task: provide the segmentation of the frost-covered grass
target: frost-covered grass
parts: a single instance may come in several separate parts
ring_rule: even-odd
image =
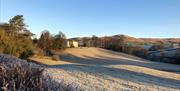
[[[44,68],[36,64],[25,61],[27,60],[22,60],[8,55],[0,54],[0,91],[80,91],[81,89],[77,88],[79,87],[73,84],[65,84],[63,81],[59,82],[55,80],[48,75],[47,73],[48,72],[44,70]],[[61,75],[60,73],[59,75]]]
[[[66,50],[63,55],[60,55],[60,59],[57,64],[49,64],[49,65],[46,69],[46,71],[54,80],[58,81],[62,81],[65,83],[71,84],[75,84],[82,88],[86,91],[122,91],[120,90],[131,91],[179,91],[180,87],[180,66],[178,65],[164,63],[148,61],[137,57],[121,53],[111,51],[98,48],[72,48]],[[48,63],[49,62],[50,63],[54,60],[44,60],[46,58],[34,58],[39,62],[44,63],[44,61]]]

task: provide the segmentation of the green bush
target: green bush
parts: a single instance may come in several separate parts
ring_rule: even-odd
[[[1,53],[10,54],[21,58],[25,58],[29,56],[31,56],[27,54],[32,54],[28,51],[33,49],[33,45],[32,40],[31,38],[32,34],[29,30],[27,30],[25,26],[26,26],[23,21],[24,21],[23,16],[21,15],[16,15],[18,16],[14,16],[12,19],[11,18],[9,22],[5,24],[1,24],[0,27],[0,51]]]
[[[27,50],[29,51],[26,51],[19,55],[21,56],[18,58],[25,59],[26,59],[34,54],[32,50]]]

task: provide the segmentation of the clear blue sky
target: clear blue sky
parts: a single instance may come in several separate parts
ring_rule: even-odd
[[[136,37],[156,37],[160,38],[173,37],[180,37],[180,0],[0,0],[0,22],[6,22],[15,15],[20,14],[24,15],[25,23],[29,26],[28,28],[34,33],[40,35],[41,31],[45,29],[49,30],[52,33],[58,33],[58,31],[62,31],[66,34],[68,38],[72,37],[85,36],[90,36],[95,35],[100,36],[120,34],[124,34]]]

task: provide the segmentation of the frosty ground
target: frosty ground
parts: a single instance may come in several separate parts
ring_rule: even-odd
[[[111,91],[128,90],[132,90],[157,91],[179,91],[180,89],[180,65],[171,64],[156,62],[154,62],[146,60],[133,56],[122,53],[116,52],[111,51],[99,48],[70,48],[65,51],[66,52],[60,53],[59,53],[58,57],[59,57],[58,61],[53,61],[51,58],[45,57],[40,58],[36,57],[30,58],[33,60],[39,63],[47,65],[46,66],[46,73],[50,76],[56,81],[58,82],[62,82],[62,81],[68,84],[74,84],[78,86],[86,91]]]

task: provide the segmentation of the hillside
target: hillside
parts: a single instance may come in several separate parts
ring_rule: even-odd
[[[168,42],[173,43],[180,43],[180,38],[136,38],[131,36],[125,35],[115,35],[116,37],[119,36],[119,37],[123,36],[125,41],[130,42],[143,43],[155,43],[159,42],[168,43]],[[114,37],[114,36],[113,35],[113,37]]]
[[[141,40],[150,42],[151,43],[164,42],[165,43],[169,42],[174,43],[180,43],[180,38],[140,38]]]
[[[161,43],[159,42],[164,43],[180,43],[180,38],[136,38],[132,36],[131,36],[120,34],[116,35],[108,36],[101,37],[97,37],[100,39],[107,38],[115,38],[116,39],[123,38],[123,40],[127,43],[141,43],[139,44],[146,43]],[[68,40],[77,40],[75,41],[83,40],[85,38],[88,40],[92,40],[92,38],[90,37],[74,37],[76,38],[71,38]]]
[[[163,91],[178,91],[180,88],[180,66],[178,65],[155,62],[154,62],[146,60],[133,56],[122,53],[115,52],[99,48],[71,48],[66,50],[63,54],[61,53],[58,55],[60,56],[59,61],[56,61],[56,63],[50,64],[46,69],[49,73],[49,75],[53,77],[55,81],[56,80],[59,79],[64,81],[64,82],[76,84],[81,88],[85,89],[85,91],[113,91],[126,90],[130,90]],[[41,58],[32,58],[32,59],[41,63],[46,63],[53,60],[49,59],[48,60]]]

